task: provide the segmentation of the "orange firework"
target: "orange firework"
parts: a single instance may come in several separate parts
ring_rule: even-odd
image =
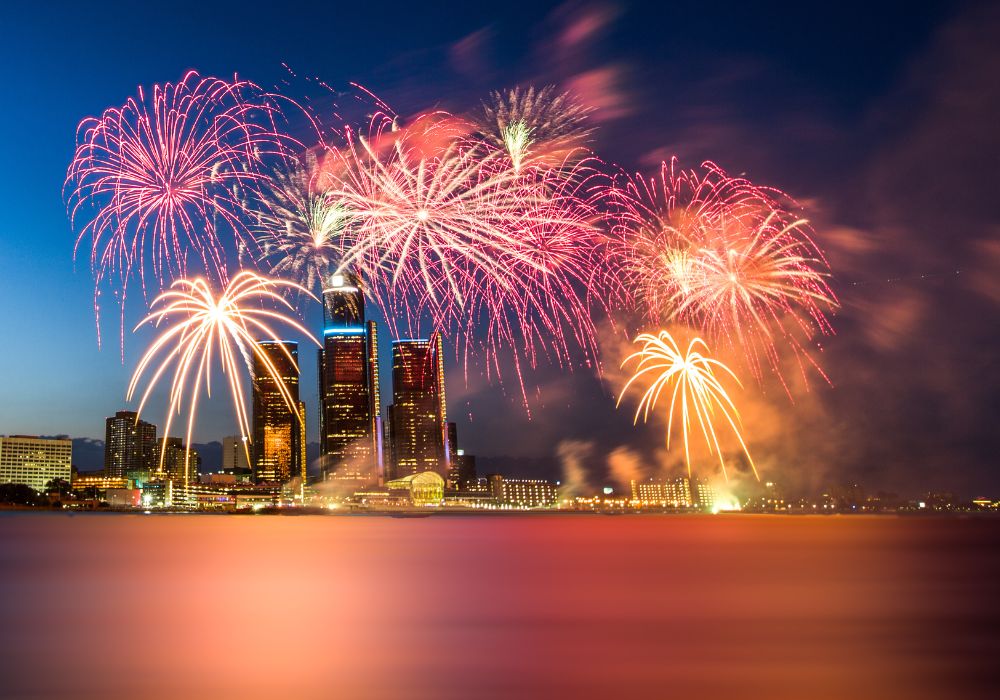
[[[779,344],[783,344],[823,374],[807,349],[815,335],[833,333],[827,314],[838,306],[836,298],[828,284],[828,265],[809,234],[808,222],[789,211],[793,203],[784,193],[730,176],[713,163],[705,163],[700,170],[683,171],[674,160],[663,164],[658,179],[630,178],[615,193],[619,210],[612,238],[617,268],[639,308],[653,324],[678,321],[700,328],[714,344],[740,351],[750,373],[760,381],[765,365],[783,382]]]
[[[710,453],[717,456],[724,476],[728,479],[722,451],[713,420],[717,414],[723,417],[737,439],[755,475],[757,471],[741,432],[741,424],[738,410],[715,374],[716,368],[742,386],[735,374],[724,364],[707,356],[708,347],[701,338],[693,339],[683,354],[669,332],[662,330],[656,335],[645,333],[639,335],[634,342],[643,344],[641,349],[625,359],[623,366],[634,359],[638,359],[636,371],[623,388],[618,405],[628,389],[639,380],[652,375],[653,380],[641,399],[634,418],[635,423],[641,416],[646,422],[665,389],[671,391],[666,441],[669,450],[675,415],[679,413],[687,470],[691,474],[690,434],[695,421],[704,437]]]
[[[267,278],[246,270],[235,275],[218,297],[203,278],[179,279],[152,301],[151,311],[136,328],[149,323],[159,328],[163,322],[171,322],[144,354],[131,378],[127,392],[127,400],[131,401],[142,378],[149,369],[153,373],[137,407],[140,414],[159,380],[174,366],[164,436],[169,435],[173,417],[186,404],[188,409],[186,443],[190,446],[200,388],[204,387],[211,396],[211,365],[216,352],[228,381],[242,437],[248,438],[250,431],[237,353],[249,369],[252,356],[256,356],[279,388],[290,411],[297,416],[297,409],[279,372],[266,353],[259,352],[258,339],[277,340],[270,324],[277,322],[291,327],[318,343],[301,324],[283,313],[262,308],[262,302],[291,309],[290,304],[278,292],[284,287],[308,294],[308,290],[292,282]],[[185,481],[187,481],[189,453],[185,453]]]

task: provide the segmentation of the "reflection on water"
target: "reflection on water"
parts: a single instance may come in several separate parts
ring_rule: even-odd
[[[1000,521],[839,517],[519,516],[433,518],[84,515],[0,513],[0,692],[5,697],[273,697],[288,698],[677,697],[806,698],[987,696],[993,684],[1000,605],[995,594]]]

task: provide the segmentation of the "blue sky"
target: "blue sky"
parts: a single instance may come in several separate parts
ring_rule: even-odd
[[[584,86],[599,103],[596,148],[607,162],[647,171],[661,158],[678,153],[690,166],[706,158],[792,193],[807,205],[821,244],[830,254],[843,307],[823,358],[835,381],[793,408],[771,401],[790,426],[777,442],[759,444],[783,464],[809,458],[815,444],[790,455],[785,448],[820,426],[838,439],[821,457],[841,473],[871,478],[909,468],[937,479],[945,447],[963,464],[954,484],[992,483],[990,456],[998,451],[991,424],[978,419],[995,405],[997,371],[988,351],[995,339],[981,319],[995,317],[990,282],[933,284],[919,275],[971,270],[966,279],[990,280],[993,239],[983,173],[997,152],[990,76],[1000,63],[986,35],[1000,23],[988,3],[840,4],[817,9],[808,3],[683,5],[607,2],[418,4],[203,2],[56,4],[0,8],[0,153],[0,290],[4,311],[0,361],[0,431],[103,437],[103,417],[122,407],[126,379],[148,336],[127,337],[123,366],[112,321],[105,325],[105,346],[98,349],[92,307],[92,279],[86,258],[76,261],[61,190],[78,122],[134,95],[137,86],[179,79],[188,68],[223,78],[237,73],[269,88],[288,75],[282,64],[337,85],[360,81],[406,115],[436,105],[455,111],[471,110],[488,91],[528,82]],[[451,367],[448,388],[464,445],[482,455],[551,458],[560,440],[593,440],[597,455],[627,444],[650,455],[662,438],[658,428],[632,431],[627,415],[613,410],[612,389],[592,377],[542,370],[529,383],[542,389],[533,421],[520,408],[516,393],[472,377],[469,384]],[[197,430],[196,441],[216,440],[235,428],[226,395],[207,405]],[[312,351],[305,349],[303,385],[313,423],[316,392]],[[306,324],[319,328],[318,306],[306,315]],[[876,287],[886,277],[921,280]],[[162,406],[152,406],[150,419],[161,424]],[[936,170],[935,177],[916,178],[922,167]],[[940,337],[943,347],[920,340]],[[932,442],[935,429],[947,438]]]

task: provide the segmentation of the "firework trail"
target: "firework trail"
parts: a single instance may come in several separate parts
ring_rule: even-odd
[[[190,444],[201,388],[211,397],[211,365],[217,358],[227,379],[241,435],[248,440],[251,434],[239,364],[241,360],[250,372],[252,356],[256,355],[279,388],[290,411],[298,416],[297,408],[279,372],[267,355],[258,350],[257,340],[277,340],[278,336],[272,328],[274,322],[289,326],[319,344],[298,322],[283,313],[262,308],[262,303],[292,309],[279,292],[284,289],[310,294],[307,290],[292,282],[270,279],[248,271],[238,272],[217,297],[206,279],[179,279],[153,300],[150,312],[136,328],[148,323],[163,330],[150,346],[139,362],[128,384],[127,401],[133,400],[143,376],[150,375],[148,383],[141,396],[137,412],[141,414],[155,386],[173,368],[164,436],[170,434],[173,417],[187,406],[186,446]],[[185,458],[185,482],[188,474],[188,454]]]
[[[586,178],[581,167],[517,173],[499,150],[469,135],[463,122],[441,117],[392,131],[387,120],[367,138],[358,138],[354,147],[345,150],[345,177],[332,194],[349,215],[351,224],[342,266],[359,268],[392,326],[399,317],[410,333],[418,332],[424,322],[453,338],[467,366],[469,355],[485,349],[488,367],[500,372],[499,355],[512,350],[525,402],[521,363],[534,367],[542,355],[567,364],[571,347],[579,347],[596,364],[595,332],[588,308],[592,263],[599,240],[596,211],[584,196]]]
[[[641,398],[633,420],[637,423],[640,416],[646,421],[665,391],[669,391],[670,397],[666,442],[668,450],[676,416],[680,425],[688,474],[691,475],[690,435],[696,422],[711,455],[717,455],[724,476],[728,479],[723,454],[713,420],[721,416],[732,431],[756,476],[757,472],[741,432],[740,418],[736,407],[715,373],[716,369],[740,384],[734,373],[724,364],[707,356],[708,348],[702,338],[693,338],[683,354],[671,334],[662,329],[657,335],[643,333],[636,338],[635,343],[642,343],[642,348],[625,359],[622,366],[636,359],[638,363],[632,376],[625,385],[618,400],[618,405],[631,386],[638,381],[651,378],[651,383]]]
[[[347,212],[336,197],[331,194],[332,181],[330,175],[320,168],[317,157],[310,152],[300,157],[290,157],[261,182],[259,188],[260,206],[254,210],[257,230],[257,245],[262,252],[260,261],[269,263],[270,274],[290,278],[309,290],[315,290],[338,265],[343,243],[342,239],[348,222]]]
[[[585,123],[592,109],[579,104],[569,93],[560,93],[551,85],[538,89],[532,86],[512,89],[506,92],[493,92],[489,100],[482,105],[482,112],[477,122],[483,138],[506,153],[514,170],[518,171],[527,166],[550,167],[563,164],[575,152],[583,153],[585,143],[594,130]]]
[[[789,391],[780,370],[779,341],[793,350],[805,377],[804,359],[826,377],[804,346],[817,334],[833,333],[826,314],[838,304],[827,282],[828,265],[809,234],[808,222],[792,215],[783,203],[789,198],[777,190],[759,187],[744,179],[731,177],[713,163],[704,163],[701,172],[678,170],[676,160],[663,164],[658,179],[629,178],[614,193],[616,211],[612,231],[614,265],[639,308],[653,324],[680,321],[701,329],[714,343],[739,352],[752,375],[760,381],[767,365]]]
[[[241,244],[253,243],[243,220],[239,191],[255,184],[262,157],[285,151],[286,138],[278,134],[274,123],[279,114],[275,100],[250,82],[202,77],[192,70],[178,82],[156,85],[148,92],[142,88],[121,107],[108,109],[99,117],[85,119],[78,128],[76,149],[67,173],[64,190],[73,227],[78,230],[76,250],[86,241],[90,241],[90,260],[95,276],[95,312],[99,310],[100,289],[105,280],[120,285],[122,312],[128,283],[137,276],[145,292],[150,277],[162,284],[166,279],[185,274],[189,252],[212,278],[225,280],[226,239],[230,234]]]

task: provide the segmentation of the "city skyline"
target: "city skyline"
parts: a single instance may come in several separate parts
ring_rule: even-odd
[[[602,40],[649,22],[652,10],[643,7],[579,6],[575,18],[591,20],[594,30],[577,43],[557,44],[574,25],[574,14],[538,10],[531,16],[541,28],[531,47],[513,40],[504,14],[488,39],[475,33],[488,24],[474,14],[449,22],[420,19],[439,28],[418,38],[403,36],[423,56],[416,67],[394,79],[383,68],[393,57],[366,57],[375,67],[331,66],[310,51],[285,44],[261,60],[250,60],[240,47],[226,61],[191,50],[182,58],[157,54],[145,64],[111,72],[84,91],[71,86],[59,98],[73,97],[74,109],[53,108],[53,119],[38,121],[47,136],[38,153],[20,159],[25,177],[7,190],[38,204],[15,208],[11,231],[45,230],[43,237],[24,234],[11,242],[3,278],[13,291],[40,279],[56,278],[26,308],[13,307],[11,333],[36,345],[28,359],[42,364],[6,383],[0,432],[65,435],[101,439],[104,418],[122,408],[125,378],[146,336],[126,333],[125,362],[120,359],[113,311],[104,312],[103,349],[97,350],[86,264],[68,256],[71,234],[53,194],[71,149],[70,134],[81,116],[120,102],[140,84],[177,79],[188,66],[225,76],[235,70],[263,84],[279,83],[288,74],[280,62],[331,78],[358,78],[411,113],[429,107],[419,94],[431,88],[451,110],[471,109],[487,90],[525,82],[570,82],[582,75],[615,77],[631,97],[625,110],[606,84],[595,95],[607,99],[595,138],[607,157],[648,173],[655,149],[673,146],[693,166],[701,155],[715,157],[732,172],[747,172],[808,202],[817,234],[829,254],[842,309],[833,320],[838,334],[824,340],[823,360],[833,386],[817,381],[794,404],[783,400],[780,388],[769,387],[762,407],[752,410],[751,448],[764,473],[807,483],[843,477],[887,484],[913,482],[973,493],[998,483],[991,466],[996,447],[988,422],[997,379],[987,350],[995,345],[988,319],[996,314],[991,277],[992,249],[977,206],[986,199],[954,184],[960,175],[978,187],[974,162],[962,148],[928,151],[930,160],[947,163],[946,195],[924,198],[949,207],[947,215],[916,217],[922,208],[903,193],[907,163],[921,153],[886,135],[885,122],[924,145],[938,122],[930,99],[947,79],[914,85],[910,76],[928,61],[955,72],[982,47],[973,28],[992,17],[976,4],[929,5],[901,20],[883,9],[870,18],[873,28],[904,20],[911,30],[878,47],[863,48],[852,60],[868,67],[860,81],[847,68],[822,63],[819,48],[793,75],[784,74],[762,94],[735,92],[761,110],[795,93],[805,75],[819,78],[832,103],[803,105],[795,142],[784,149],[753,115],[727,119],[732,103],[705,98],[697,91],[712,78],[727,79],[722,67],[706,66],[696,79],[678,81],[678,91],[719,117],[714,138],[697,139],[698,119],[655,99],[642,79],[628,71],[599,73],[606,66],[638,67],[651,50],[640,40],[633,51],[607,49]],[[537,372],[528,383],[536,402],[530,419],[520,411],[515,390],[470,377],[449,357],[446,369],[454,419],[464,442],[483,459],[511,453],[525,465],[560,462],[560,443],[591,442],[585,468],[598,477],[607,473],[616,450],[627,449],[651,467],[663,437],[656,428],[628,430],[628,417],[611,409],[613,388],[584,373]],[[489,49],[520,58],[543,47],[566,60],[550,73],[488,64]],[[232,433],[235,426],[225,401],[214,401],[203,414],[194,442],[203,444]],[[48,333],[57,330],[74,336],[74,354],[88,375],[66,378]],[[754,57],[765,65],[780,63],[787,55],[746,38],[734,42],[732,58]],[[464,49],[487,62],[488,70],[471,78],[453,56]],[[735,134],[760,133],[774,148],[771,156],[737,144]],[[311,443],[317,439],[312,381],[303,385]],[[916,339],[929,332],[947,340],[947,349],[930,355]],[[964,237],[937,240],[926,229],[952,230],[941,222],[958,222]],[[651,126],[670,116],[678,131],[649,139]],[[429,67],[445,66],[450,86],[436,85]],[[307,327],[317,328],[318,305],[306,303]],[[425,42],[433,35],[445,55],[428,56]],[[379,372],[385,378],[392,361],[383,343]],[[769,84],[751,70],[749,85],[763,90]],[[972,76],[958,85],[972,93],[979,89]],[[867,188],[872,190],[862,207],[849,206]],[[939,434],[951,435],[947,450],[932,441]],[[43,406],[32,388],[41,380],[38,395],[57,399]],[[501,437],[507,433],[527,436],[515,444]],[[8,84],[23,89],[23,76],[13,75]],[[844,139],[859,123],[862,139]],[[623,138],[622,132],[633,129],[644,138]],[[810,159],[791,160],[806,146]],[[18,125],[25,114],[4,115]],[[130,314],[143,304],[137,293]],[[789,21],[807,22],[795,12]]]

